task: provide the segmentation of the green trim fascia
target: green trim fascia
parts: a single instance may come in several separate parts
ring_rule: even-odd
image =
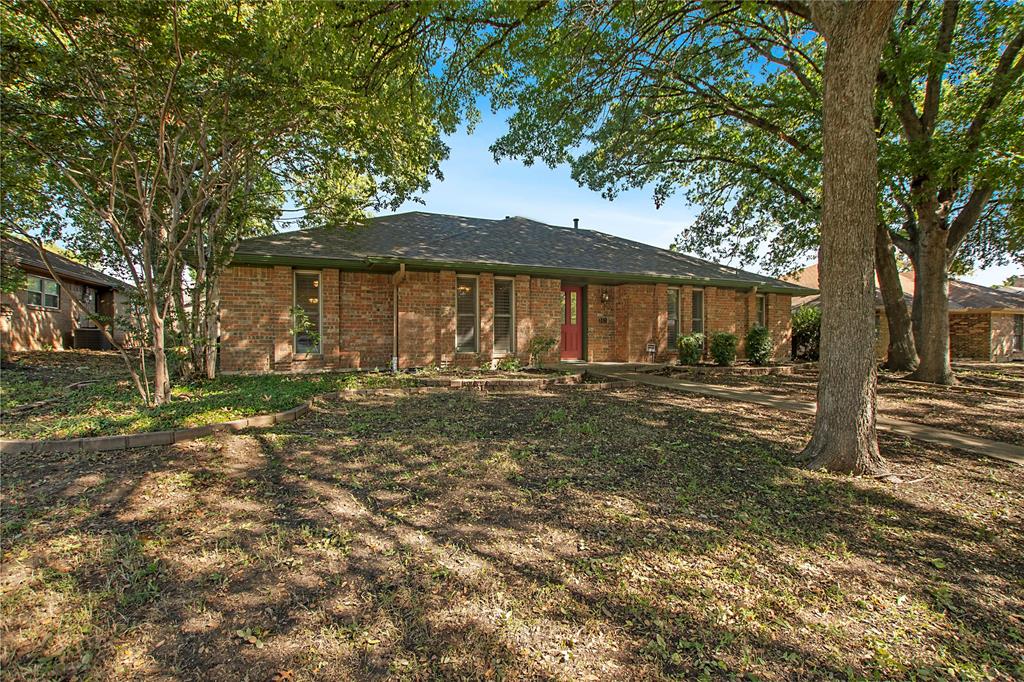
[[[689,278],[647,274],[610,272],[586,269],[573,269],[538,266],[457,261],[432,261],[386,257],[369,257],[364,260],[236,253],[231,264],[282,265],[309,267],[334,268],[345,270],[373,270],[374,266],[396,270],[403,263],[409,270],[450,270],[501,274],[541,276],[563,279],[567,277],[583,279],[587,283],[664,283],[672,285],[706,286],[748,290],[756,285],[758,292],[803,296],[815,294],[818,290],[796,285],[786,287],[735,280],[707,278]]]

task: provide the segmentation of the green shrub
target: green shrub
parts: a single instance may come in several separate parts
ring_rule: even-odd
[[[499,371],[512,372],[518,372],[522,367],[521,361],[515,355],[511,355],[505,357],[498,361],[496,367]]]
[[[803,306],[792,312],[792,355],[793,359],[816,361],[819,357],[821,313],[820,307],[810,306]]]
[[[528,351],[531,365],[535,366],[539,364],[542,357],[556,347],[559,341],[556,338],[548,336],[535,336],[529,341]]]
[[[765,326],[756,325],[747,332],[745,340],[747,358],[755,365],[762,366],[767,365],[771,362],[774,349],[770,333]]]
[[[705,338],[703,333],[695,332],[688,335],[682,336],[678,338],[677,342],[679,362],[682,365],[695,365],[699,363],[703,355],[703,351]]]
[[[711,335],[710,350],[710,354],[717,364],[721,366],[727,366],[732,365],[735,361],[737,353],[738,339],[736,335],[726,332],[717,332]]]

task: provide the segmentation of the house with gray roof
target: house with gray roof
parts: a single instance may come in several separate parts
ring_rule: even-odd
[[[89,267],[49,250],[45,254],[46,262],[32,243],[12,237],[3,237],[2,250],[5,267],[21,272],[24,286],[16,292],[0,293],[0,346],[4,351],[55,350],[71,348],[105,349],[110,345],[97,325],[102,324],[112,329],[115,342],[122,343],[125,337],[121,330],[113,329],[114,322],[125,309],[125,295],[130,289],[129,285],[94,268]],[[76,298],[84,304],[85,308],[73,302]]]
[[[638,362],[672,358],[677,337],[692,332],[729,331],[742,337],[751,326],[760,324],[771,330],[780,359],[788,354],[791,297],[816,293],[813,289],[588,229],[550,225],[520,217],[489,219],[415,212],[371,218],[349,226],[288,232],[242,241],[221,281],[221,364],[225,372],[302,371],[357,367],[482,366],[515,356],[525,362],[546,338],[554,342],[543,361]]]
[[[960,280],[949,279],[949,320],[950,354],[953,359],[992,361],[1024,360],[1024,289],[1012,286],[1000,287],[988,287]],[[875,348],[877,357],[881,360],[887,356],[889,342],[888,325],[884,306],[876,281],[875,301],[877,338]],[[786,279],[802,286],[816,287],[818,282],[818,265],[814,264],[789,275]],[[905,305],[911,309],[915,286],[913,272],[902,272],[900,276]],[[793,297],[792,304],[794,308],[806,305],[817,306],[820,298],[816,295]]]

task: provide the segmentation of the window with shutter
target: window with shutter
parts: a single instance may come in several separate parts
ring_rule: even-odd
[[[475,277],[457,277],[457,307],[456,352],[477,352],[478,320],[477,281]]]
[[[668,289],[668,346],[670,350],[676,347],[679,328],[679,289]]]
[[[494,282],[494,349],[496,353],[511,353],[514,349],[514,281],[510,279],[504,279],[496,278]]]
[[[701,289],[694,289],[692,292],[692,313],[691,332],[704,333],[704,291]]]
[[[294,275],[294,305],[297,309],[293,323],[296,331],[294,338],[295,354],[319,354],[321,350],[321,321],[322,299],[320,287],[320,273],[296,271]]]

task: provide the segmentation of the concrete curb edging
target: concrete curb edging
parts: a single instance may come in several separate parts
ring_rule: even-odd
[[[122,435],[53,440],[0,440],[0,454],[13,454],[65,452],[99,452],[165,445],[189,441],[224,432],[238,432],[251,428],[266,427],[293,421],[309,412],[314,398],[293,408],[274,413],[196,427]]]

